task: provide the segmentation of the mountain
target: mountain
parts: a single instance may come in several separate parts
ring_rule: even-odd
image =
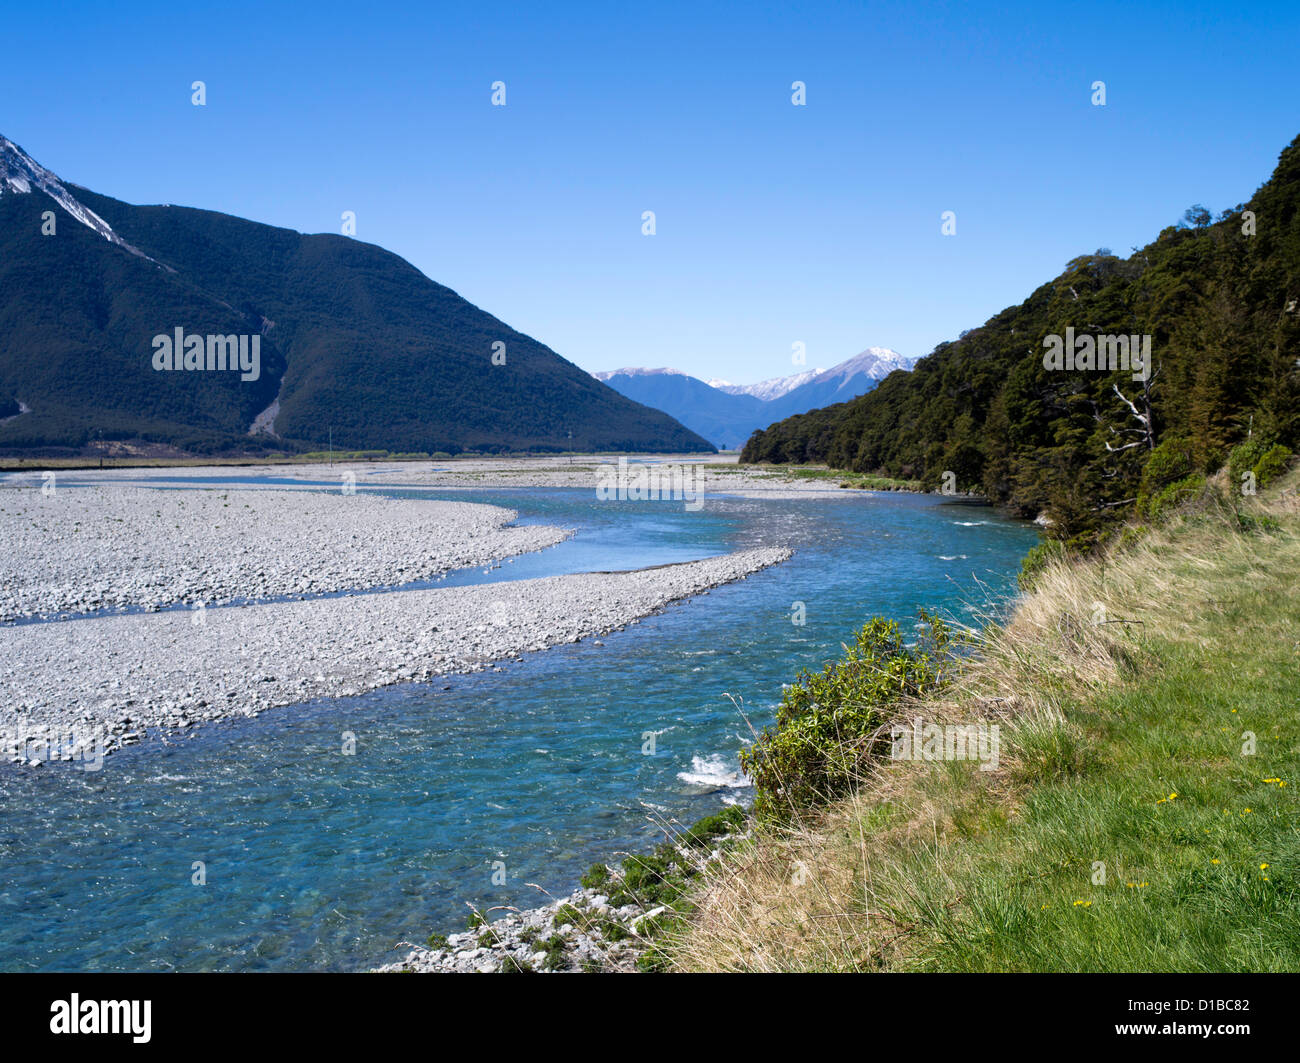
[[[1274,175],[1250,199],[1215,218],[1199,204],[1126,259],[1104,249],[1072,259],[1061,274],[957,340],[941,344],[909,373],[895,373],[865,396],[788,418],[753,436],[742,453],[743,461],[826,462],[837,467],[940,484],[944,471],[1026,516],[1046,511],[1055,535],[1087,546],[1156,491],[1171,490],[1221,466],[1234,444],[1296,449],[1300,435],[1300,136],[1281,153]],[[1098,349],[1118,354],[1120,338],[1129,349],[1150,350],[1145,367],[1095,369]]]
[[[773,398],[768,412],[773,421],[833,403],[849,400],[869,391],[895,370],[909,370],[916,361],[887,348],[869,347],[864,351],[828,370],[820,371],[810,379]]]
[[[148,257],[121,239],[104,220],[81,204],[54,174],[37,163],[6,138],[0,136],[0,194],[31,194],[33,187],[50,198],[68,214],[110,242],[140,257]]]
[[[817,369],[748,385],[735,385],[718,379],[707,383],[676,369],[627,368],[593,374],[626,396],[667,413],[718,446],[729,449],[742,446],[755,430],[794,414],[863,394],[895,369],[908,369],[913,361],[887,348],[873,347],[831,369]]]
[[[810,381],[827,370],[821,368],[781,377],[770,378],[750,385],[735,385],[725,381],[708,382],[713,386],[730,394],[747,394],[765,401],[770,401],[783,396],[798,387]]]
[[[746,395],[731,395],[681,371],[672,369],[630,369],[599,372],[595,376],[623,395],[639,403],[664,412],[717,446],[732,450],[741,447],[756,427],[770,423],[763,413],[765,404],[759,399]]]
[[[630,400],[381,248],[339,235],[307,235],[209,211],[171,206],[133,206],[62,181],[0,136],[0,410],[26,410],[0,421],[0,449],[77,448],[117,440],[208,453],[320,447],[332,436],[335,447],[410,452],[613,450],[711,452],[711,444],[663,413]],[[171,343],[177,331],[199,344],[197,361],[225,362],[223,338],[242,339],[247,364],[258,353],[257,369],[185,371],[159,369],[160,343]],[[504,364],[494,364],[493,352],[504,350]]]

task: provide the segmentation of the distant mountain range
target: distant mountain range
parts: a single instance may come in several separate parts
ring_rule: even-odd
[[[710,452],[711,444],[664,413],[630,400],[381,248],[339,235],[307,235],[209,211],[173,206],[133,206],[65,182],[0,136],[0,451],[76,452],[113,442],[199,454],[314,449],[331,439],[337,448],[410,452],[614,450]]]
[[[631,399],[663,411],[722,449],[740,448],[756,430],[793,415],[856,398],[874,388],[878,382],[896,370],[908,371],[916,361],[887,348],[872,347],[830,369],[816,369],[747,385],[736,385],[717,379],[706,382],[676,369],[627,368],[596,373],[595,377]]]

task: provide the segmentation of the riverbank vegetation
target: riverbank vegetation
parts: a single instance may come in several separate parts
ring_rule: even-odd
[[[708,472],[743,474],[748,471],[760,471],[780,475],[797,480],[826,481],[826,486],[881,491],[923,491],[927,489],[921,480],[857,473],[849,470],[818,465],[795,466],[772,463],[725,464],[710,464],[706,466]]]
[[[1059,549],[1042,552],[1026,567],[1024,592],[1005,623],[988,622],[970,653],[953,659],[931,627],[911,646],[883,620],[870,625],[841,661],[803,677],[787,692],[780,719],[746,757],[759,789],[751,834],[708,866],[688,895],[688,916],[655,943],[668,965],[677,970],[805,971],[1300,971],[1300,725],[1300,504],[1297,472],[1273,472],[1275,486],[1255,497],[1241,495],[1239,472],[1284,461],[1268,447],[1258,454],[1235,453],[1233,467],[1169,494],[1087,559]],[[889,726],[917,721],[951,727],[998,727],[996,758],[893,760]],[[1175,454],[1164,474],[1179,472]]]

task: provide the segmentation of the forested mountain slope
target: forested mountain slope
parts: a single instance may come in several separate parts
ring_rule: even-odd
[[[1198,206],[1126,259],[1102,249],[1070,261],[1063,272],[1024,300],[920,360],[911,373],[896,372],[858,399],[787,419],[753,435],[741,455],[749,462],[813,462],[940,485],[945,473],[1028,516],[1046,510],[1059,538],[1088,537],[1109,518],[1130,511],[1136,500],[1181,478],[1220,466],[1232,446],[1248,437],[1295,450],[1300,421],[1300,137],[1283,151],[1273,176],[1248,201],[1214,218]],[[1045,338],[1066,336],[1069,328],[1075,337],[1149,336],[1152,366],[1145,382],[1133,371],[1045,368]]]

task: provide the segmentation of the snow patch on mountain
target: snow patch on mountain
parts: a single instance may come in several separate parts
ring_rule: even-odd
[[[607,371],[593,372],[592,376],[601,381],[607,381],[612,377],[621,375],[634,376],[667,375],[688,376],[692,375],[680,370],[669,368],[639,368],[630,367]]]
[[[904,356],[889,348],[870,347],[853,357],[829,369],[817,368],[785,376],[771,378],[752,384],[738,385],[721,378],[714,378],[702,382],[720,391],[733,395],[748,395],[769,403],[780,398],[807,384],[836,384],[838,389],[850,384],[855,377],[863,375],[874,381],[882,380],[896,369],[910,370],[917,360]],[[684,371],[671,368],[649,368],[628,367],[615,370],[592,373],[596,379],[606,382],[616,376],[640,377],[658,375],[691,376]]]
[[[828,370],[819,371],[813,379],[820,383],[838,379],[846,382],[855,376],[862,374],[878,381],[883,379],[896,369],[910,370],[914,366],[916,359],[906,357],[891,349],[879,347],[871,347]]]
[[[716,386],[730,394],[747,394],[764,401],[770,401],[781,397],[826,372],[822,367],[800,373],[772,378],[748,385],[737,385],[726,383]]]
[[[829,369],[813,369],[744,386],[716,378],[707,381],[672,368],[628,368],[591,374],[633,400],[665,412],[716,445],[725,449],[742,446],[754,430],[794,415],[853,399],[873,389],[878,382],[896,370],[910,370],[916,361],[888,348],[872,347]]]
[[[46,194],[68,214],[109,241],[138,256],[151,261],[155,261],[118,236],[107,222],[77,200],[56,175],[43,167],[7,138],[0,136],[0,193],[31,194],[34,188]]]

